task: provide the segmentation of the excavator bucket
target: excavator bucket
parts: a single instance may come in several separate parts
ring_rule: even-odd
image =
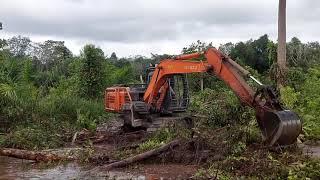
[[[271,146],[274,145],[289,145],[294,143],[301,132],[302,130],[302,124],[300,119],[297,115],[297,114],[289,110],[283,110],[281,111],[268,111],[264,113],[263,117],[258,118],[258,123],[260,127],[261,131],[266,142],[268,144]]]

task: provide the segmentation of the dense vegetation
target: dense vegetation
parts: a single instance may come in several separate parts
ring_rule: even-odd
[[[77,57],[62,42],[49,40],[42,43],[36,43],[25,37],[18,36],[7,40],[0,40],[0,109],[1,131],[6,132],[0,141],[3,146],[37,149],[42,148],[57,147],[70,137],[74,131],[83,128],[94,130],[97,123],[107,120],[109,115],[103,111],[103,88],[116,84],[130,83],[139,81],[139,75],[144,75],[144,68],[150,63],[156,63],[169,55],[154,55],[150,58],[139,56],[118,59],[117,55],[113,52],[108,58],[100,48],[90,45],[86,45]],[[287,45],[287,56],[289,69],[287,79],[287,85],[281,90],[283,102],[289,107],[297,111],[304,121],[304,134],[305,138],[319,139],[320,135],[319,121],[320,111],[320,88],[315,88],[320,86],[320,46],[319,42],[303,43],[297,38],[293,38]],[[190,80],[190,86],[193,96],[194,103],[200,112],[209,114],[209,124],[216,125],[225,125],[231,122],[239,121],[241,108],[236,98],[226,86],[216,78],[206,75],[195,74],[188,77],[192,79],[198,79],[204,76],[204,85],[207,90],[200,92],[200,85],[198,80]],[[219,49],[247,68],[262,81],[273,84],[273,68],[276,60],[276,44],[269,39],[266,34],[258,39],[234,44],[228,43],[220,46]],[[203,50],[213,45],[198,41],[182,49],[182,53],[190,53]],[[228,97],[229,101],[219,101],[219,96]],[[211,99],[215,100],[208,108],[208,103],[202,103]]]
[[[5,132],[5,136],[1,136],[0,142],[2,146],[32,149],[37,149],[57,147],[61,146],[73,133],[79,129],[84,128],[91,130],[95,130],[96,124],[107,119],[108,115],[104,112],[102,95],[105,87],[115,84],[134,81],[134,72],[130,61],[113,57],[109,58],[105,57],[103,51],[93,45],[86,45],[83,49],[79,56],[73,56],[71,52],[65,47],[63,42],[55,41],[47,41],[43,43],[33,43],[27,38],[18,36],[7,40],[1,40],[0,51],[0,108],[1,131]]]
[[[63,42],[50,40],[40,43],[33,42],[28,38],[19,36],[0,41],[0,146],[28,149],[43,149],[63,146],[65,142],[69,142],[73,134],[83,128],[94,130],[99,123],[107,121],[110,115],[103,110],[103,96],[104,88],[112,85],[138,82],[140,75],[144,75],[146,66],[150,63],[156,63],[170,55],[152,54],[151,58],[136,56],[128,58],[118,58],[114,51],[109,57],[98,47],[91,45],[84,46],[79,56],[73,55]],[[224,127],[232,125],[238,129],[233,132],[238,135],[228,139],[233,143],[229,153],[238,154],[244,151],[248,143],[257,142],[258,134],[252,110],[241,106],[237,98],[225,84],[213,76],[195,74],[189,76],[192,99],[190,112],[203,115],[208,118],[200,118],[197,122],[197,128],[211,128]],[[304,121],[303,134],[299,139],[304,140],[320,140],[320,46],[319,42],[302,43],[297,37],[287,43],[287,61],[288,68],[286,85],[280,89],[283,104],[296,111]],[[276,67],[276,44],[265,35],[257,39],[244,42],[223,44],[219,47],[221,51],[248,69],[257,77],[268,84],[274,84]],[[213,45],[198,41],[182,49],[182,53],[190,53],[203,50]],[[200,83],[199,79],[204,77],[204,91],[200,91]],[[149,147],[154,142],[150,142],[145,146]]]

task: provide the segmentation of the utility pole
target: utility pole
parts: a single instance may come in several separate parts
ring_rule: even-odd
[[[278,69],[277,73],[278,73],[276,77],[277,77],[277,84],[278,88],[284,85],[285,79],[286,69],[287,71],[286,64],[286,0],[279,0],[278,19],[278,39],[277,58],[277,63]]]

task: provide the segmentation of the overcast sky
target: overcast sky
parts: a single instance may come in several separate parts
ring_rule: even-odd
[[[107,55],[116,52],[118,56],[143,55],[148,56],[152,53],[158,53],[179,54],[182,48],[197,40],[212,42],[216,46],[228,42],[236,42],[258,37],[266,33],[274,40],[276,40],[277,28],[277,16],[278,0],[125,0],[8,0],[0,0],[0,20],[3,24],[3,29],[0,33],[0,38],[7,38],[17,35],[29,36],[33,41],[43,41],[48,39],[63,40],[69,49],[78,54],[81,47],[88,43],[96,44],[104,50]],[[287,41],[296,36],[304,42],[320,40],[320,0],[287,0]]]

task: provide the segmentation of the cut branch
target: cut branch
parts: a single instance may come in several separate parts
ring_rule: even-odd
[[[141,161],[146,159],[152,156],[158,155],[163,152],[167,151],[168,149],[178,145],[180,142],[180,140],[174,140],[170,142],[161,146],[158,148],[142,153],[135,156],[130,157],[126,159],[109,164],[104,166],[103,168],[107,170],[114,168],[126,166],[135,162]]]

